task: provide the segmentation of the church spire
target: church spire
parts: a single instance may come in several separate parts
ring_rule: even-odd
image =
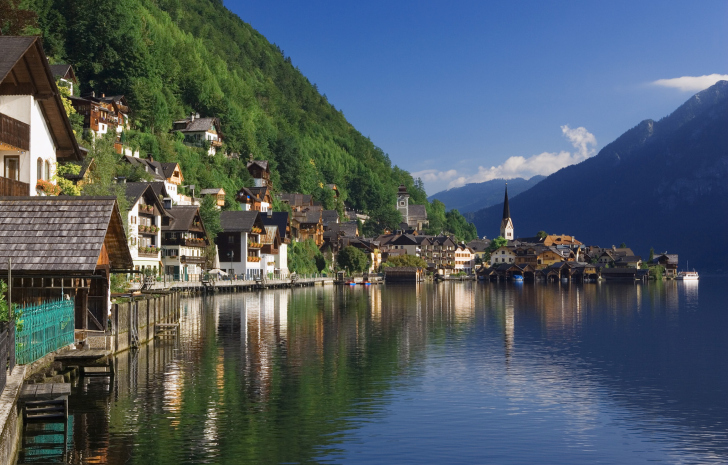
[[[505,196],[503,214],[503,220],[509,219],[510,217],[509,203],[507,189],[507,184],[506,182],[505,192]]]
[[[500,236],[508,240],[514,240],[514,228],[512,220],[510,216],[509,202],[508,198],[507,189],[507,183],[506,183],[504,204],[503,217],[501,224],[500,232]]]

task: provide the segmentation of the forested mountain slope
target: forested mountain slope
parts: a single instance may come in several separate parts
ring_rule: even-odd
[[[710,270],[727,270],[728,244],[725,239],[728,226],[728,81],[722,81],[694,96],[670,115],[658,121],[645,120],[602,149],[595,157],[560,170],[522,194],[510,199],[510,211],[514,222],[516,235],[522,237],[533,236],[539,229],[556,234],[574,234],[580,241],[601,246],[619,245],[622,241],[645,258],[651,246],[658,252],[680,253],[681,267],[689,260],[690,265]],[[497,234],[503,210],[501,204],[474,213],[474,221],[481,234]]]
[[[224,185],[229,194],[247,178],[244,171],[226,161],[208,160],[186,152],[169,132],[173,121],[196,111],[203,116],[220,116],[228,150],[240,154],[243,163],[251,153],[256,159],[269,159],[273,170],[275,187],[278,191],[310,193],[325,201],[325,184],[336,183],[345,201],[355,208],[367,211],[381,224],[399,221],[394,206],[397,185],[406,184],[413,203],[427,203],[424,189],[406,172],[393,165],[388,156],[347,122],[342,112],[337,110],[277,47],[217,1],[195,0],[28,0],[29,7],[38,13],[38,24],[47,53],[54,62],[65,62],[73,65],[81,82],[82,90],[126,95],[132,109],[137,132],[129,135],[129,140],[161,161],[180,160],[187,182],[203,187]]]

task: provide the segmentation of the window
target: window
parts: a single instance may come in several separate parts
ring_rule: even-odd
[[[37,181],[40,181],[42,178],[43,180],[43,162],[41,158],[39,157],[37,161]]]
[[[231,235],[229,236],[228,237],[228,242],[229,244],[233,244],[235,242],[234,238],[235,237]]]
[[[4,156],[5,173],[5,177],[19,182],[19,156]]]
[[[50,170],[50,163],[47,159],[45,162],[45,168],[44,179],[49,180],[51,179]]]

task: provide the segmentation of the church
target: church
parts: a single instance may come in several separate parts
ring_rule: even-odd
[[[501,223],[500,230],[500,236],[510,241],[514,239],[514,229],[513,222],[510,216],[509,203],[507,191],[507,184],[506,182],[503,216]]]
[[[401,229],[421,231],[425,229],[429,224],[425,205],[409,205],[409,199],[410,195],[407,191],[406,186],[400,185],[398,189],[397,198],[397,208],[402,216],[402,220]]]

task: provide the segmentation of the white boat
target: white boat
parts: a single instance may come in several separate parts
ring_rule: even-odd
[[[691,281],[695,281],[699,280],[699,277],[698,272],[694,271],[681,271],[680,273],[679,271],[677,278],[678,280]]]

